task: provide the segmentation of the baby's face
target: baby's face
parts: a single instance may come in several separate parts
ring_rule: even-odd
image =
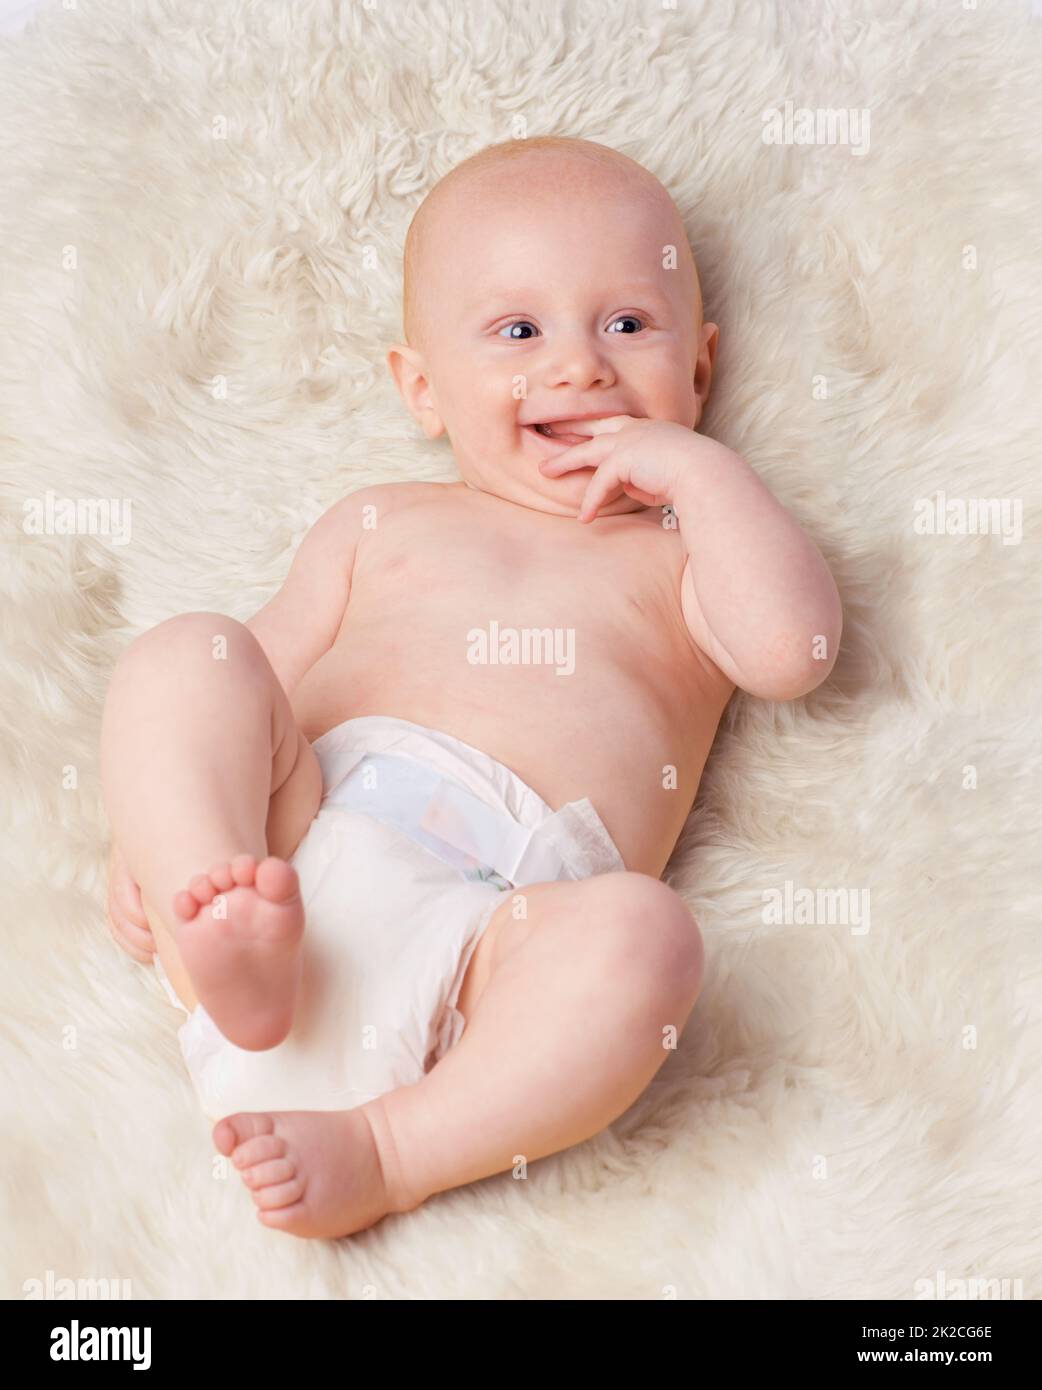
[[[462,477],[473,487],[545,512],[574,516],[593,471],[587,468],[554,479],[543,476],[539,461],[562,454],[568,444],[548,437],[535,426],[589,416],[631,415],[697,426],[709,384],[717,328],[702,324],[698,282],[682,243],[683,228],[665,200],[650,199],[642,190],[568,166],[559,177],[496,184],[439,211],[425,246],[417,298],[421,328],[416,348],[426,386],[417,384],[410,406],[432,438],[447,430]],[[640,510],[642,504],[623,495],[600,515]],[[582,434],[581,422],[567,433]]]

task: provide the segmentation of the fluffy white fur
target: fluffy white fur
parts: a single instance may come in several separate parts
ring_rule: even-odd
[[[5,128],[0,403],[4,421],[2,682],[6,968],[3,988],[4,1297],[45,1276],[130,1278],[136,1296],[551,1298],[913,1298],[918,1278],[1020,1278],[1024,1298],[1042,1293],[1039,1056],[1039,355],[1042,345],[1040,25],[1025,4],[711,4],[391,3],[182,3],[52,0],[25,35],[0,47],[0,125]],[[261,1229],[237,1176],[216,1177],[210,1136],[180,1064],[174,1012],[151,975],[115,950],[102,920],[105,846],[96,761],[100,711],[113,659],[133,634],[176,612],[212,607],[244,619],[275,590],[306,527],[342,493],[378,480],[455,477],[449,446],[426,442],[404,412],[382,360],[400,330],[401,247],[411,212],[440,175],[483,144],[517,135],[583,135],[627,151],[651,168],[676,196],[701,262],[708,313],[723,329],[708,430],[744,452],[826,552],[845,600],[844,648],[832,680],[808,700],[782,706],[735,698],[669,876],[695,909],[708,943],[708,982],[686,1035],[647,1093],[608,1132],[572,1152],[447,1195],[350,1241],[311,1245]],[[871,109],[871,150],[765,145],[760,113],[789,99],[798,106]],[[914,534],[913,503],[941,489],[952,497],[1022,498],[1024,540]],[[132,540],[23,534],[23,503],[55,496],[132,499]],[[871,929],[762,923],[762,893],[789,880],[799,887],[871,889]]]

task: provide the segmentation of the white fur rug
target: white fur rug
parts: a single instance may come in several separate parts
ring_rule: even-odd
[[[731,5],[423,0],[344,4],[51,0],[22,37],[0,40],[3,506],[1,709],[7,969],[3,973],[4,1297],[20,1297],[31,1278],[128,1279],[138,1297],[621,1298],[900,1298],[959,1291],[958,1279],[1020,1280],[1023,1297],[1040,1297],[1040,734],[1038,367],[1042,336],[1042,244],[1039,233],[1042,26],[1025,3]],[[743,451],[824,548],[845,597],[844,651],[828,685],[797,705],[734,702],[670,875],[700,917],[708,944],[708,983],[681,1046],[641,1100],[602,1137],[536,1165],[524,1183],[497,1176],[342,1243],[308,1244],[261,1229],[236,1175],[222,1179],[176,1049],[176,1015],[152,976],[115,950],[103,925],[104,828],[97,777],[98,721],[112,661],[132,634],[178,611],[215,607],[245,619],[273,592],[308,524],[341,493],[381,479],[455,477],[446,446],[423,441],[399,402],[382,357],[399,332],[401,249],[410,214],[437,177],[483,144],[528,133],[581,135],[626,150],[674,192],[701,260],[708,315],[723,325],[717,384],[705,429]],[[1021,501],[1023,536],[916,533],[916,502],[935,497]],[[765,143],[763,111],[869,108],[870,147]],[[130,499],[132,536],[26,534],[22,521],[60,499]],[[860,921],[764,921],[764,893],[834,889]]]

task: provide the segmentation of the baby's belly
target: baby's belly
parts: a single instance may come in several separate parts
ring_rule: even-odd
[[[555,810],[567,802],[589,797],[629,869],[660,877],[692,806],[705,761],[730,690],[691,689],[692,682],[677,676],[665,690],[649,679],[649,673],[606,664],[602,670],[558,675],[522,667],[457,674],[418,663],[413,671],[401,664],[362,664],[331,652],[294,691],[293,706],[298,723],[311,741],[349,718],[375,714],[388,715],[442,731],[473,746],[509,767]]]

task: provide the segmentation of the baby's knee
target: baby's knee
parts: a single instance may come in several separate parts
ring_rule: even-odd
[[[263,652],[255,637],[245,625],[227,615],[215,612],[198,611],[175,615],[140,634],[120,656],[113,679],[132,673],[136,676],[173,666],[183,678],[193,672],[214,673],[219,670],[217,663],[232,661],[239,667],[263,660]]]
[[[704,949],[699,927],[691,911],[676,892],[660,880],[644,874],[627,872],[604,876],[600,881],[602,919],[620,970],[632,986],[634,994],[658,1005],[664,1000],[690,1003],[698,996],[703,977]]]

